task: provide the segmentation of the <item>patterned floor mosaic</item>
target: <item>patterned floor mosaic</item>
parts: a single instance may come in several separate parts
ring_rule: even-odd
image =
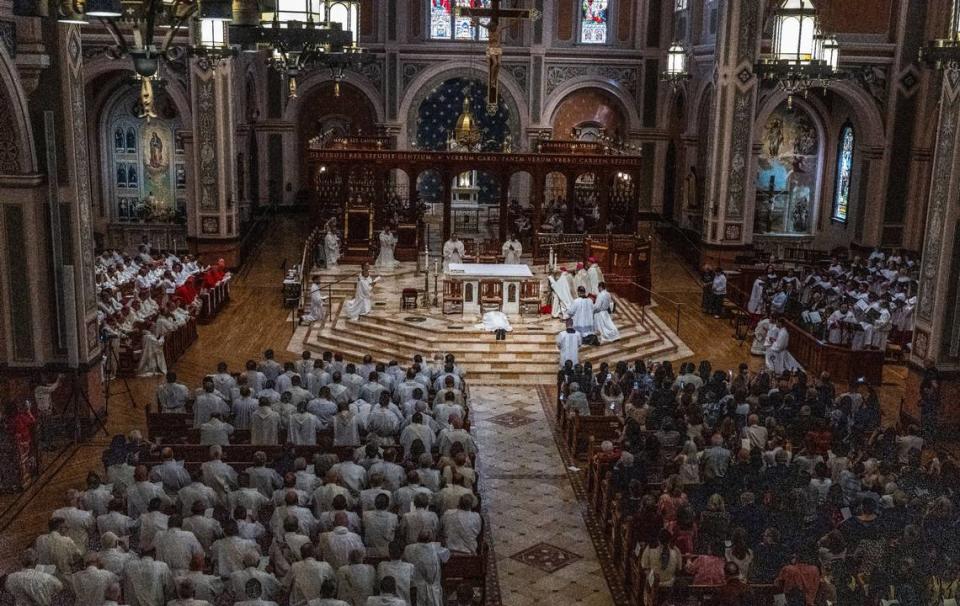
[[[478,467],[481,472],[484,509],[491,535],[495,565],[490,567],[498,586],[496,590],[488,585],[488,604],[509,606],[558,605],[614,606],[620,603],[612,597],[584,515],[584,509],[575,492],[536,388],[519,386],[490,387],[479,386],[471,389],[471,415],[474,433],[480,449]]]

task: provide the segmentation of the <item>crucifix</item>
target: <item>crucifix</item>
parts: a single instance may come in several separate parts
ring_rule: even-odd
[[[490,0],[490,6],[485,8],[481,7],[456,7],[457,15],[471,18],[475,24],[488,30],[488,43],[486,51],[489,68],[488,95],[486,107],[488,114],[495,114],[498,108],[499,94],[499,87],[498,82],[502,53],[500,34],[513,20],[529,20],[533,21],[540,18],[540,13],[537,9],[509,8],[500,7],[502,3],[511,0]],[[486,23],[479,22],[483,18],[489,19]]]

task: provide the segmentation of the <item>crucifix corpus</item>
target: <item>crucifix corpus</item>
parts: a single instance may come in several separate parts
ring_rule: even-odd
[[[489,115],[497,112],[499,98],[498,81],[502,55],[501,32],[515,20],[528,20],[533,21],[539,19],[541,13],[535,9],[513,8],[502,7],[501,5],[511,0],[490,0],[490,7],[456,7],[457,15],[471,18],[475,24],[488,30],[488,43],[486,51],[489,68],[488,95],[486,108]],[[484,18],[489,20],[485,23],[479,21]]]

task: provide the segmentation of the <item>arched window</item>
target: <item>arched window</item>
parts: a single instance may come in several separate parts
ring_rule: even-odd
[[[488,40],[488,32],[484,26],[489,20],[481,19],[479,25],[474,26],[470,17],[457,17],[455,7],[466,7],[481,8],[490,6],[490,0],[429,0],[430,6],[430,38],[437,40],[458,40],[463,41]]]
[[[841,128],[838,145],[837,168],[832,214],[832,220],[842,223],[846,223],[848,219],[849,201],[855,139],[853,126],[848,122]]]
[[[608,0],[581,0],[581,12],[580,31],[579,42],[589,44],[606,44],[607,40],[608,20]]]

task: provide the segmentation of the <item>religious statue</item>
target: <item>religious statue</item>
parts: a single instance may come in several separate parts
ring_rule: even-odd
[[[164,166],[163,155],[163,144],[156,130],[151,133],[149,145],[149,166],[152,168],[161,168]]]
[[[488,60],[489,78],[488,86],[487,111],[491,115],[497,112],[499,105],[499,73],[501,65],[502,49],[500,35],[503,30],[510,25],[510,20],[537,20],[541,14],[536,9],[505,8],[500,7],[503,0],[491,0],[489,8],[457,7],[457,16],[473,18],[473,25],[483,27],[488,30],[488,45],[485,53]],[[479,22],[484,18],[488,19],[486,23]]]

